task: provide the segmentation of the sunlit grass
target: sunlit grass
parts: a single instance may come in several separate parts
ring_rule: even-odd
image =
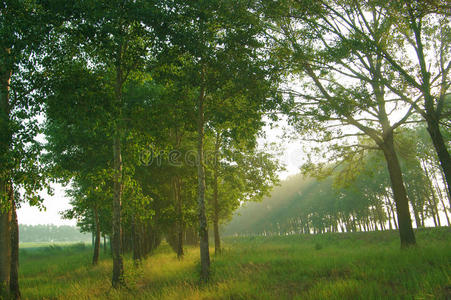
[[[187,248],[185,257],[181,262],[165,243],[151,255],[139,268],[135,268],[129,257],[126,257],[126,274],[127,288],[119,290],[110,289],[111,260],[108,254],[102,255],[98,266],[91,267],[91,251],[89,247],[74,246],[43,248],[38,251],[24,251],[21,260],[21,286],[24,299],[309,299],[445,299],[451,293],[451,231],[447,228],[417,232],[418,247],[400,251],[397,232],[362,233],[358,234],[330,234],[319,236],[297,236],[230,238],[225,239],[223,255],[212,257],[212,272],[210,281],[203,284],[199,282],[199,250],[193,247]]]

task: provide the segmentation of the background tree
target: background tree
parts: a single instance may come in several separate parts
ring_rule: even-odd
[[[249,91],[261,97],[252,97],[260,101],[248,102],[257,112],[267,104],[268,92],[267,82],[261,80],[266,75],[259,51],[261,44],[258,39],[258,35],[261,31],[261,25],[253,3],[246,1],[235,1],[226,3],[221,1],[203,1],[177,6],[177,14],[180,21],[170,28],[174,43],[191,56],[194,62],[192,74],[193,87],[197,88],[195,107],[197,112],[198,156],[198,207],[200,232],[201,276],[204,280],[208,278],[210,260],[209,256],[207,222],[205,211],[205,166],[204,143],[205,127],[215,115],[222,114],[225,118],[228,111],[217,111],[216,101],[223,99],[232,99],[232,96],[217,98],[217,90],[221,93],[238,93],[243,91],[246,95]],[[228,89],[229,83],[233,82],[232,89]],[[245,107],[244,102],[237,104],[241,107]],[[240,110],[234,110],[235,115]],[[249,84],[259,82],[260,84]]]
[[[309,140],[316,142],[329,142],[332,146],[328,148],[340,157],[351,156],[365,148],[378,148],[383,152],[388,167],[397,210],[401,243],[402,248],[416,243],[412,228],[407,197],[398,156],[395,150],[394,141],[395,129],[406,123],[413,110],[413,106],[408,107],[396,105],[396,98],[384,84],[390,71],[380,54],[371,52],[371,48],[360,39],[353,28],[333,21],[336,15],[342,15],[352,24],[364,22],[359,11],[360,7],[357,3],[338,2],[330,3],[320,1],[306,11],[306,3],[289,3],[289,7],[294,13],[287,17],[282,11],[281,18],[277,19],[274,40],[277,55],[283,58],[292,74],[303,75],[301,79],[305,89],[301,91],[289,91],[292,105],[293,121],[301,132],[313,132],[317,136]],[[380,44],[390,47],[389,29],[392,23],[373,6],[365,7],[370,19],[363,30]],[[373,146],[363,145],[354,138],[342,144],[332,142],[362,135],[369,137],[373,142]],[[394,119],[395,110],[400,117]]]

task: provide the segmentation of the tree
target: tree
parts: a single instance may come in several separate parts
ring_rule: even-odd
[[[49,18],[50,12],[46,4],[39,1],[1,1],[0,6],[0,150],[0,279],[0,298],[8,293],[8,284],[13,298],[20,298],[17,270],[18,260],[17,220],[15,211],[19,198],[14,196],[18,190],[25,189],[25,194],[21,198],[33,205],[40,204],[40,199],[36,193],[41,188],[45,186],[46,176],[38,162],[41,147],[34,137],[40,132],[39,123],[36,117],[41,109],[41,104],[36,96],[36,79],[33,75],[42,52],[42,43],[47,37],[50,30],[61,22],[61,17]],[[13,244],[11,248],[11,231]],[[30,57],[34,58],[31,62]]]
[[[423,118],[427,124],[427,129],[440,162],[449,190],[451,185],[451,159],[441,127],[449,129],[449,90],[450,86],[449,75],[451,64],[449,52],[450,41],[450,23],[447,14],[447,3],[440,1],[397,1],[394,5],[379,1],[353,1],[348,4],[344,3],[342,7],[349,6],[356,18],[357,22],[350,19],[345,12],[336,9],[325,1],[317,1],[344,26],[348,28],[355,36],[366,44],[370,51],[381,57],[394,74],[390,76],[384,76],[382,83],[392,92],[414,108]],[[368,17],[368,9],[376,11],[383,18],[385,23],[390,25],[388,29],[391,43],[387,44],[371,34],[371,21]]]
[[[132,77],[142,70],[158,39],[157,35],[161,19],[159,13],[162,9],[144,1],[87,1],[72,3],[72,12],[70,21],[65,24],[65,31],[56,44],[56,53],[66,52],[70,54],[89,70],[98,71],[103,70],[107,74],[99,80],[103,85],[105,94],[103,98],[105,102],[103,108],[107,108],[108,112],[107,121],[104,116],[99,118],[107,123],[101,124],[107,129],[107,136],[111,141],[113,163],[112,168],[114,175],[113,220],[112,240],[113,252],[113,268],[112,285],[116,288],[124,285],[121,237],[121,219],[122,199],[125,181],[123,177],[124,168],[123,149],[129,134],[127,126],[130,122],[126,115],[127,106],[124,93],[125,87]],[[63,49],[60,45],[69,46],[69,50]]]
[[[317,1],[308,7],[305,2],[295,3],[287,2],[292,13],[288,16],[283,12],[275,22],[276,26],[273,36],[277,55],[284,58],[285,65],[292,74],[302,74],[303,91],[289,91],[293,123],[303,132],[313,132],[318,137],[309,139],[314,142],[332,142],[349,138],[345,144],[331,143],[329,150],[336,154],[335,158],[329,155],[328,159],[351,156],[367,148],[377,148],[383,152],[387,165],[397,210],[401,247],[405,247],[416,244],[412,227],[406,190],[403,181],[401,168],[394,144],[395,129],[406,123],[412,114],[413,106],[401,106],[394,104],[398,101],[385,84],[391,73],[381,54],[372,52],[371,48],[365,40],[361,40],[359,34],[352,25],[361,24],[365,34],[385,47],[390,47],[390,40],[389,30],[392,25],[391,20],[385,17],[374,6],[368,5],[364,7],[370,21],[363,19],[359,3]],[[369,146],[359,143],[355,136],[365,136],[371,139],[373,144]],[[393,114],[396,110],[401,117],[395,119]],[[337,18],[345,18],[339,22],[333,21]]]
[[[204,281],[209,277],[210,256],[209,255],[207,222],[205,210],[206,205],[205,198],[205,159],[204,146],[205,128],[214,116],[222,116],[225,121],[231,111],[222,112],[216,109],[216,101],[229,101],[241,92],[254,94],[251,100],[244,97],[243,102],[235,102],[236,106],[230,105],[234,109],[233,113],[238,113],[248,105],[249,110],[254,109],[256,115],[260,114],[262,109],[269,107],[268,96],[269,87],[268,82],[262,79],[270,79],[269,72],[262,60],[261,47],[258,37],[262,29],[254,3],[246,1],[235,1],[226,3],[221,1],[203,1],[176,6],[177,21],[169,28],[173,43],[179,47],[193,59],[191,83],[197,94],[193,105],[196,111],[198,145],[197,147],[198,193],[198,206],[201,262],[201,276]],[[225,93],[223,97],[216,97],[221,93]]]
[[[239,127],[241,123],[237,120],[229,125],[228,130],[221,131],[217,131],[215,135],[212,151],[207,151],[207,153],[214,153],[207,158],[207,169],[210,173],[209,186],[211,186],[209,196],[211,198],[210,205],[210,218],[213,224],[213,228],[215,249],[215,254],[219,254],[221,251],[219,227],[220,222],[228,221],[232,216],[233,212],[247,201],[261,201],[278,182],[277,174],[282,168],[274,156],[266,152],[267,148],[262,150],[258,149],[255,141],[256,135],[251,134],[252,128]],[[240,130],[247,130],[246,134]]]
[[[111,184],[112,180],[104,170],[98,170],[92,169],[88,172],[85,172],[72,178],[72,188],[67,191],[67,195],[72,198],[71,202],[72,208],[63,212],[63,217],[69,219],[77,219],[77,225],[84,231],[89,231],[95,234],[93,254],[92,264],[97,265],[99,261],[101,232],[105,232],[105,227],[101,223],[110,225],[111,218],[107,218],[108,214],[111,209],[108,200],[112,197]]]

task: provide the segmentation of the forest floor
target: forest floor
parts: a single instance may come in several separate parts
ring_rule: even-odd
[[[199,283],[199,249],[187,246],[185,257],[181,262],[165,242],[136,269],[128,256],[125,261],[127,287],[119,290],[110,289],[112,262],[109,255],[101,253],[101,260],[96,267],[91,266],[91,248],[81,244],[21,249],[20,282],[23,299],[240,299],[451,299],[451,228],[420,229],[416,234],[418,246],[400,251],[398,233],[393,231],[365,233],[330,234],[311,236],[289,236],[224,238],[224,252],[216,257],[212,252],[212,267],[211,280],[205,284]]]

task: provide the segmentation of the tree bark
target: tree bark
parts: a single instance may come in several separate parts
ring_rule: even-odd
[[[400,167],[399,161],[394,148],[393,133],[389,133],[384,140],[382,148],[387,164],[392,189],[396,206],[398,220],[398,224],[401,243],[401,248],[405,248],[416,244],[415,236],[413,231],[411,218],[409,210],[409,205]]]
[[[179,260],[183,258],[184,255],[183,246],[184,241],[183,236],[184,229],[183,210],[182,206],[181,189],[181,184],[179,176],[174,177],[174,194],[176,203],[177,225],[176,223],[177,231],[177,256]]]
[[[19,230],[16,210],[16,206],[13,191],[11,187],[10,195],[12,206],[12,212],[11,235],[11,259],[10,282],[10,297],[17,300],[21,298],[21,295],[19,285]]]
[[[124,81],[122,63],[123,45],[120,44],[117,52],[116,65],[115,99],[115,103],[119,110],[118,114],[116,117],[113,138],[114,182],[113,213],[112,222],[112,241],[113,265],[112,284],[113,288],[118,288],[125,285],[124,277],[124,273],[122,241],[122,236],[121,213],[122,207],[123,173],[123,165],[121,149],[122,125],[122,90]]]
[[[201,90],[198,99],[197,107],[198,111],[197,129],[198,137],[198,144],[197,148],[198,156],[197,162],[198,176],[198,210],[199,226],[200,248],[201,270],[201,281],[207,281],[209,277],[210,269],[209,241],[208,240],[208,228],[205,210],[205,180],[204,157],[203,147],[204,131],[204,103],[205,89],[204,84],[202,81]]]
[[[220,133],[217,131],[216,138],[215,146],[214,165],[213,197],[214,213],[213,219],[214,231],[215,254],[216,255],[220,254],[221,250],[219,230],[219,210],[218,187],[218,175],[219,161],[220,138]]]
[[[0,169],[0,298],[6,298],[9,289],[10,279],[11,257],[11,237],[12,203],[10,202],[9,191],[10,188],[8,174],[9,172],[7,164],[9,163],[7,156],[11,146],[12,140],[12,135],[10,125],[10,105],[9,96],[11,76],[12,74],[10,63],[11,56],[10,49],[1,48],[0,65],[0,164],[2,169]]]
[[[438,212],[437,207],[438,203],[437,196],[435,192],[434,183],[433,185],[432,179],[427,168],[426,162],[422,160],[422,164],[424,172],[425,172],[426,178],[428,182],[428,187],[430,192],[430,196],[432,196],[433,197],[428,197],[429,206],[431,210],[432,215],[435,227],[440,226],[440,219],[438,219]]]
[[[122,163],[120,139],[119,136],[114,136],[114,167],[115,171],[114,180],[114,188],[113,211],[112,245],[113,261],[113,266],[112,285],[115,289],[125,284],[124,279],[124,270],[122,252],[122,243],[121,212],[122,184]]]
[[[434,173],[435,189],[437,190],[439,201],[442,205],[444,209],[444,211],[448,226],[450,226],[450,222],[446,206],[443,199],[444,197],[437,179],[436,175]],[[438,205],[437,203],[437,215],[439,214]],[[446,185],[445,188],[446,190]],[[446,192],[445,193],[446,195]]]
[[[451,190],[451,159],[442,135],[440,131],[439,121],[440,119],[440,110],[434,106],[434,98],[431,92],[431,74],[429,71],[424,54],[424,50],[422,38],[421,19],[416,19],[415,14],[410,10],[409,15],[411,19],[411,28],[415,36],[416,46],[415,48],[420,68],[421,76],[421,89],[424,99],[424,103],[425,115],[423,115],[427,124],[427,128],[435,149],[446,180],[448,190]],[[438,101],[445,101],[443,97]],[[444,79],[442,83],[446,82],[446,78],[442,78]]]
[[[135,216],[133,216],[132,223],[132,236],[133,256],[134,265],[138,267],[141,263],[141,248],[140,243],[141,241],[139,229],[139,225],[136,220]]]
[[[100,224],[99,219],[98,212],[97,208],[94,208],[93,211],[94,213],[95,229],[94,249],[92,263],[93,265],[97,265],[98,264],[100,249]]]
[[[9,193],[9,185],[5,181],[1,181],[0,184],[1,192],[0,196],[4,197],[2,202],[1,200],[0,221],[0,299],[8,297],[9,291],[10,280],[11,266],[11,232],[12,212],[10,200],[8,195]]]
[[[451,160],[442,135],[440,131],[439,126],[438,120],[432,116],[427,118],[427,122],[428,126],[427,129],[430,135],[435,149],[440,162],[447,186],[445,187],[449,190],[451,190]],[[450,207],[451,205],[451,199],[450,201]]]
[[[447,185],[446,179],[444,174],[443,171],[444,170],[439,170],[441,171],[441,175],[443,182],[443,183],[445,187],[445,193],[447,197],[449,205],[450,211],[451,209],[451,191]]]
[[[417,205],[415,204],[415,200],[413,200],[411,199],[412,208],[414,213],[414,217],[416,225],[417,228],[421,228],[422,227]]]

